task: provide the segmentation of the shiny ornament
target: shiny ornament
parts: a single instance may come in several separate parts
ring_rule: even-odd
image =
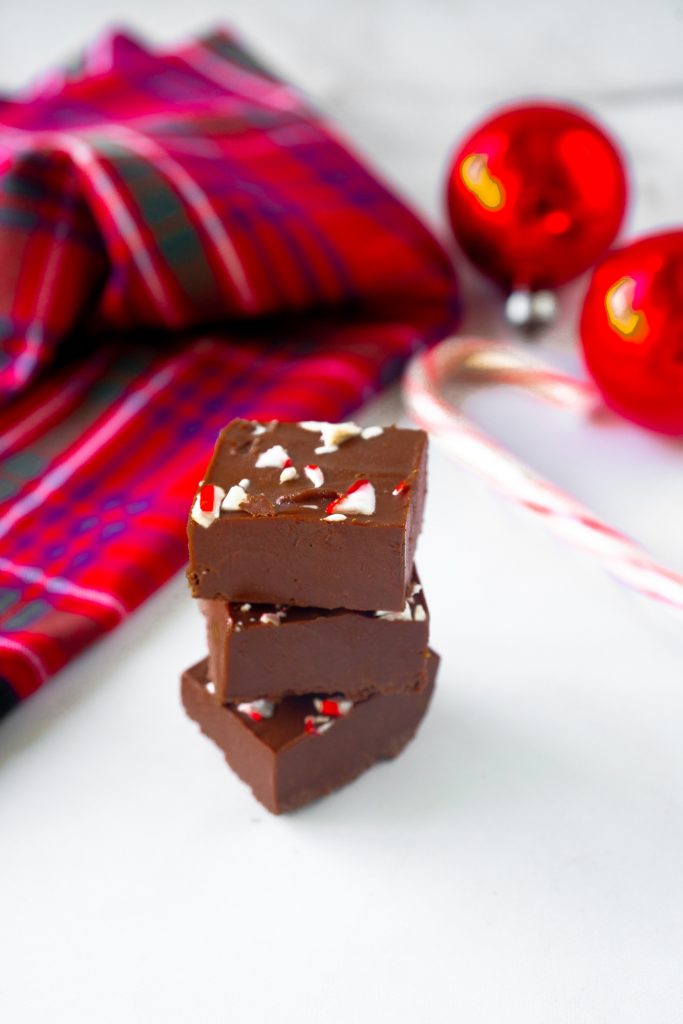
[[[528,293],[551,290],[588,269],[612,244],[624,216],[627,192],[623,161],[617,149],[598,126],[578,111],[559,106],[535,105],[506,109],[477,128],[461,145],[453,160],[447,182],[448,209],[453,231],[464,252],[480,270],[503,285],[509,293],[518,289]]]
[[[675,435],[683,434],[683,229],[645,237],[609,253],[594,271],[584,303],[581,319],[581,339],[586,364],[606,402],[612,409],[640,425],[659,432]]]

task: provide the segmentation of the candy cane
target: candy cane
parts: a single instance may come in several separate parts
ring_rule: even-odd
[[[527,352],[505,344],[474,339],[448,339],[427,352],[418,354],[409,365],[403,381],[404,398],[411,417],[445,446],[449,453],[463,465],[484,478],[499,491],[518,503],[547,528],[578,548],[593,555],[611,575],[641,594],[683,612],[683,577],[656,562],[639,546],[494,442],[466,418],[459,409],[444,397],[444,388],[448,383],[471,387],[486,384],[505,384],[517,386],[552,404],[586,413],[594,411],[599,407],[599,398],[593,386],[552,370]]]

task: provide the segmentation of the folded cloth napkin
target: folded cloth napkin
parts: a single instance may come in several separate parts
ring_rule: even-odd
[[[447,256],[421,222],[364,167],[297,91],[260,66],[229,32],[219,32],[168,53],[152,52],[127,35],[109,36],[92,46],[78,64],[48,76],[29,94],[0,102],[0,714],[29,695],[84,647],[115,626],[185,563],[185,526],[190,499],[220,427],[233,416],[340,419],[395,375],[408,355],[452,330],[458,315],[457,287]]]

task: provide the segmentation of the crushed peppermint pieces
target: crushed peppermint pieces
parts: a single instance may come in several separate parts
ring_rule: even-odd
[[[304,467],[304,472],[306,476],[315,488],[319,488],[323,485],[325,480],[323,472],[317,464],[309,464]]]
[[[361,434],[361,428],[352,422],[334,423],[319,421],[304,421],[299,423],[299,426],[306,430],[320,433],[323,448],[329,451],[335,451],[339,445],[351,438]],[[316,453],[320,453],[320,449],[316,449]]]
[[[320,714],[332,718],[343,717],[349,714],[353,707],[353,701],[340,697],[324,697],[320,698],[316,697],[313,700],[316,711]]]
[[[252,603],[245,603],[240,606],[240,611],[245,613],[251,610],[252,605],[250,604]]]
[[[402,480],[392,491],[392,496],[398,496],[407,493],[410,489],[410,484],[408,484],[406,480]]]
[[[346,520],[347,516],[343,514],[338,513],[334,513],[323,517],[323,521],[332,522],[340,522]]]
[[[254,701],[240,703],[236,705],[237,711],[256,722],[271,718],[275,710],[275,704],[265,699],[259,699]]]
[[[381,610],[374,613],[376,618],[380,618],[386,621],[426,621],[427,615],[424,605],[415,602],[415,598],[418,592],[422,589],[420,584],[416,584],[402,611],[398,612]]]
[[[370,426],[361,430],[361,438],[365,440],[374,438],[383,434],[384,428],[377,426]]]
[[[259,455],[255,463],[255,468],[273,468],[282,469],[292,464],[289,454],[281,445],[274,445]]]
[[[262,613],[259,618],[259,622],[265,625],[270,625],[279,626],[282,620],[285,616],[285,611],[278,611],[273,613]]]
[[[225,496],[225,492],[219,485],[203,484],[193,504],[191,518],[202,527],[207,528],[219,517],[222,502]]]
[[[243,502],[247,500],[248,496],[244,488],[240,484],[231,486],[220,505],[222,511],[238,511]]]
[[[216,503],[216,487],[213,485],[203,485],[199,493],[199,506],[201,511],[208,512],[212,512]]]
[[[253,436],[259,436],[266,432],[266,427],[259,423],[255,423],[253,427],[253,431],[252,432]]]
[[[245,478],[243,478],[243,479],[239,481],[239,486],[243,488],[245,491],[249,488],[250,484],[251,483],[249,479]]]
[[[413,615],[409,604],[407,601],[403,610],[399,612],[381,610],[374,613],[375,617],[383,619],[386,621],[412,621]]]
[[[299,474],[289,458],[287,463],[283,468],[280,475],[279,482],[284,483],[289,482],[298,478]]]
[[[329,503],[326,509],[328,516],[337,512],[368,516],[374,514],[376,505],[376,498],[375,489],[369,480],[363,479],[354,482],[343,495]]]
[[[306,733],[310,735],[321,735],[334,725],[334,719],[324,715],[307,715],[304,719],[304,728]]]

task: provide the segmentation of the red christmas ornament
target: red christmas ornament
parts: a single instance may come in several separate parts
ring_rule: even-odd
[[[607,249],[616,235],[625,212],[627,189],[622,157],[603,131],[580,112],[561,106],[537,105],[506,109],[477,128],[461,145],[452,162],[447,183],[448,209],[453,231],[464,252],[480,270],[506,287],[508,291],[521,289],[530,292],[554,288],[587,270]]]
[[[594,271],[584,303],[581,320],[581,339],[586,363],[607,404],[617,412],[647,428],[667,434],[683,434],[683,229],[645,237],[609,253]]]

